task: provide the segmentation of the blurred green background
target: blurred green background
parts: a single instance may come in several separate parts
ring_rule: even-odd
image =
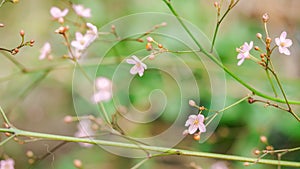
[[[6,78],[19,70],[12,63],[3,56],[0,63],[1,86],[0,95],[1,105],[14,125],[25,130],[59,134],[72,136],[76,131],[76,123],[65,124],[62,119],[67,115],[76,115],[72,98],[78,96],[72,92],[73,67],[71,62],[58,59],[67,52],[63,43],[63,38],[53,32],[60,25],[52,20],[49,11],[52,6],[63,8],[69,7],[67,2],[63,0],[49,0],[45,1],[27,0],[21,0],[18,4],[5,3],[0,9],[0,22],[5,24],[5,28],[0,28],[0,47],[13,48],[20,42],[19,31],[23,28],[27,40],[34,39],[35,43],[33,47],[22,48],[15,58],[26,66],[33,68],[59,64],[67,66],[53,71],[24,97],[20,96],[24,91],[42,73],[19,74]],[[299,30],[300,20],[299,9],[300,1],[294,0],[268,0],[262,1],[256,0],[248,1],[242,0],[229,14],[222,24],[216,42],[216,50],[224,64],[241,78],[257,88],[271,95],[272,92],[263,70],[253,62],[247,61],[240,67],[236,66],[237,61],[235,48],[240,46],[245,42],[253,41],[256,46],[264,47],[255,36],[257,32],[264,33],[261,17],[266,11],[270,16],[269,27],[270,36],[274,38],[279,36],[283,30],[288,31],[288,38],[292,39],[291,56],[279,55],[277,51],[272,55],[274,63],[289,99],[300,100],[299,85],[300,87],[299,46],[300,34]],[[192,150],[255,157],[252,150],[265,148],[263,144],[258,140],[261,135],[267,136],[271,145],[276,149],[289,148],[300,146],[300,125],[289,113],[270,107],[266,107],[262,104],[250,104],[244,102],[224,112],[218,127],[211,137],[205,142],[200,144],[189,135],[175,147]],[[174,112],[180,103],[178,87],[172,78],[157,71],[146,71],[144,78],[134,77],[130,91],[130,102],[142,111],[149,108],[148,96],[154,88],[165,91],[169,103],[160,118],[146,125],[127,126],[126,119],[120,124],[134,136],[149,136],[169,127],[174,120]],[[111,154],[100,147],[84,148],[74,143],[68,143],[50,155],[40,163],[31,168],[38,168],[73,169],[73,159],[81,159],[86,169],[105,168],[130,168],[141,160],[122,157]],[[84,0],[71,2],[78,4],[82,4],[92,10],[92,17],[86,20],[99,28],[116,19],[133,14],[147,12],[155,12],[170,13],[166,5],[160,0],[147,1],[135,0]],[[213,5],[214,1],[194,0],[171,0],[179,14],[200,29],[211,40],[216,21],[216,10]],[[21,145],[12,141],[1,147],[1,152],[15,159],[16,168],[29,168],[28,159],[25,155],[27,150],[31,150],[38,156],[42,156],[60,142],[48,141],[31,142]],[[213,159],[175,156],[154,158],[145,163],[141,168],[191,168],[195,165],[200,166],[204,169],[209,168],[218,161]],[[139,50],[142,56],[145,43],[131,42],[122,42],[115,45],[107,54],[107,65],[98,69],[97,75],[111,76],[110,72],[116,68],[115,61],[121,60]],[[192,70],[198,83],[205,86],[198,89],[202,98],[189,98],[201,100],[200,104],[208,108],[210,101],[209,78],[204,68],[199,61],[199,65],[191,64]],[[226,75],[226,106],[231,104],[250,93],[245,88]],[[55,59],[51,62],[38,60],[40,49],[46,41],[51,42]],[[87,58],[97,58],[108,42],[98,41],[90,47]],[[179,44],[158,36],[157,38],[168,48],[179,50],[186,49]],[[287,154],[283,156],[283,160],[300,161],[300,151]],[[86,114],[94,114],[94,108],[88,106],[85,99],[79,100],[76,105],[83,104]],[[245,168],[241,162],[225,161],[228,168],[236,169]],[[143,25],[132,25],[128,23],[127,27],[117,27],[117,31],[125,32],[135,28],[143,27]],[[257,164],[246,168],[275,168],[277,167]],[[78,87],[83,93],[88,86],[83,82]],[[152,25],[159,24],[145,17],[145,23]],[[95,65],[84,67],[88,72],[96,69]],[[194,108],[188,108],[186,115],[197,112]],[[112,114],[115,109],[111,104],[106,104]],[[76,21],[80,20],[72,13],[69,17]],[[293,106],[295,112],[299,114],[300,106]],[[179,55],[186,58],[192,54]],[[104,36],[105,40],[113,37]],[[276,159],[273,155],[267,158]],[[229,2],[223,2],[225,7]],[[180,28],[166,28],[167,30]],[[74,32],[74,27],[69,30]],[[259,56],[253,51],[253,55]]]

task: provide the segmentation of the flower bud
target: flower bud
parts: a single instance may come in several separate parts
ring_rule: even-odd
[[[196,106],[196,104],[194,100],[189,100],[189,105],[192,106]]]
[[[23,37],[25,34],[24,30],[21,30],[20,32],[20,36]]]
[[[152,37],[147,37],[147,41],[150,43],[154,41]]]
[[[82,164],[81,160],[75,159],[73,162],[74,166],[77,168],[82,168]]]
[[[260,136],[260,140],[262,143],[267,144],[268,141],[266,136]]]
[[[138,38],[137,41],[142,43],[143,41],[144,43],[144,40],[140,38]]]
[[[64,122],[66,123],[70,123],[74,121],[72,116],[67,115],[67,116],[64,117]]]
[[[199,108],[200,112],[201,111],[205,110],[205,108],[206,107],[202,106],[200,107]]]
[[[257,46],[254,46],[254,48],[257,52],[258,51],[261,49]]]
[[[219,3],[218,2],[214,2],[214,7],[217,8],[219,7]]]
[[[155,59],[155,55],[151,53],[148,58],[151,60],[154,60]]]
[[[248,103],[250,103],[251,104],[255,102],[255,100],[251,97],[248,98]]]
[[[260,155],[261,151],[257,149],[253,151],[254,155]]]
[[[264,23],[265,21],[265,23],[269,20],[269,16],[266,12],[264,15],[263,13],[262,19]]]
[[[261,33],[257,33],[256,36],[259,40],[260,39],[262,38],[262,34]]]
[[[199,141],[201,139],[200,134],[202,133],[198,132],[200,133],[195,133],[193,137],[195,139],[193,140]]]
[[[28,158],[32,158],[34,155],[35,154],[31,151],[29,149],[26,153],[26,155]]]
[[[163,45],[162,44],[158,44],[159,49],[160,48],[163,48]]]
[[[248,162],[244,162],[243,165],[246,166],[250,166],[250,163]]]
[[[266,43],[270,44],[272,40],[270,37],[267,37],[266,39]]]
[[[147,43],[146,45],[146,49],[149,51],[150,51],[154,48],[153,47],[151,43]]]
[[[5,25],[2,23],[0,23],[0,27],[4,27]]]

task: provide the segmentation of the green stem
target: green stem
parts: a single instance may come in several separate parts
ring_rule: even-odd
[[[130,168],[132,169],[136,169],[143,165],[143,164],[149,160],[149,158],[146,158],[144,159],[132,167]]]
[[[6,53],[2,52],[3,55],[17,66],[22,72],[26,72],[27,71],[26,67],[14,58],[10,55]]]
[[[212,45],[211,46],[210,53],[214,52],[213,51],[213,49],[217,35],[217,33],[219,29],[220,25],[226,16],[229,12],[239,1],[240,0],[237,0],[234,4],[230,4],[228,8],[225,12],[223,16],[222,16],[220,20],[217,21],[217,25],[216,25],[213,37]]]
[[[216,112],[205,125],[206,126],[208,126],[217,115],[221,112],[227,111],[226,110],[231,108],[240,103],[249,98],[249,96],[247,96],[230,105]]]
[[[0,142],[0,147],[4,145],[4,144],[16,136],[14,135],[12,135],[8,137],[7,138]]]
[[[204,49],[202,46],[196,39],[184,23],[182,19],[179,16],[171,4],[168,0],[163,0],[166,4],[170,10],[177,19],[181,25],[189,35],[195,43],[199,48],[204,55],[205,55],[209,58],[221,68],[228,74],[238,82],[245,87],[251,91],[256,95],[264,98],[267,99],[281,103],[286,103],[286,100],[281,99],[273,97],[272,97],[261,92],[260,92],[249,85],[238,77],[226,67],[215,57]],[[287,103],[292,104],[300,104],[300,101],[293,101],[291,100]]]
[[[145,150],[158,152],[163,153],[168,153],[180,155],[185,156],[193,156],[198,157],[211,158],[227,160],[235,161],[248,162],[253,163],[257,161],[257,158],[243,157],[234,155],[230,155],[211,153],[195,151],[186,150],[180,149],[170,148],[154,146],[140,145],[118,142],[102,140],[92,140],[88,138],[79,138],[68,136],[57,135],[53,134],[49,134],[34,132],[26,131],[14,128],[0,128],[0,132],[8,132],[13,134],[16,136],[22,136],[32,138],[37,138],[49,140],[56,140],[72,142],[80,142],[100,145],[105,146],[120,147],[130,149],[138,149],[138,150],[142,148]],[[285,161],[281,161],[281,166],[298,167],[300,167],[300,162]],[[262,159],[257,162],[258,163],[263,164],[274,165],[278,165],[278,161],[276,160]]]
[[[268,69],[265,69],[266,74],[271,86],[274,93],[275,97],[278,97],[278,95],[273,82],[270,76]]]

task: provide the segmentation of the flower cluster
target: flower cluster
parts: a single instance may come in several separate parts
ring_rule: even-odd
[[[98,38],[98,30],[96,26],[91,23],[84,23],[84,27],[87,29],[84,35],[80,32],[78,30],[75,34],[75,39],[70,42],[69,41],[67,33],[69,29],[69,25],[65,26],[63,24],[65,23],[65,19],[64,19],[69,12],[69,11],[68,7],[62,10],[57,7],[53,7],[50,9],[50,13],[53,19],[59,22],[62,26],[55,30],[56,33],[61,34],[63,35],[66,41],[67,46],[71,46],[71,48],[68,48],[70,57],[68,58],[74,59],[78,59],[85,54],[85,50]],[[83,5],[79,4],[73,4],[72,7],[76,15],[83,18],[89,18],[93,15],[91,15],[91,11],[89,8],[85,8]],[[41,48],[40,60],[47,58],[50,60],[52,58],[50,54],[51,50],[51,46],[50,46],[49,42],[46,42],[42,49]]]
[[[292,46],[292,44],[293,44],[291,39],[288,39],[286,38],[287,34],[285,31],[283,31],[280,36],[281,37],[275,38],[276,47],[277,45],[279,52],[286,55],[290,55],[291,54],[288,48]],[[239,61],[237,65],[239,66],[243,63],[245,59],[251,59],[251,56],[250,51],[253,47],[253,41],[252,41],[248,44],[246,41],[241,47],[236,49],[238,53],[237,58]],[[258,33],[257,36],[260,40],[262,37],[261,38],[261,34]],[[267,41],[271,41],[270,40],[270,38],[267,38]],[[260,48],[256,47],[256,51],[257,50]],[[266,42],[268,43],[270,42]]]
[[[100,77],[95,80],[96,93],[93,95],[92,100],[95,103],[97,103],[105,101],[109,101],[112,97],[112,81],[105,77]]]

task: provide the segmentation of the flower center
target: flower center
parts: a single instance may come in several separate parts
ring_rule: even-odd
[[[286,43],[285,42],[281,42],[280,45],[281,47],[285,47],[286,45]]]
[[[199,123],[198,119],[196,119],[193,124],[196,125],[200,124]]]

